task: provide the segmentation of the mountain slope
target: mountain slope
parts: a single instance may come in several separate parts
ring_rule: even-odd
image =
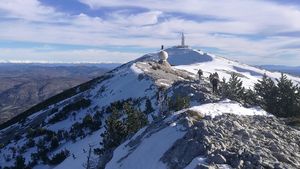
[[[71,65],[64,66],[58,65],[46,64],[41,64],[37,65],[33,64],[6,64],[0,63],[0,82],[1,80],[0,89],[0,124],[8,120],[31,107],[36,104],[45,100],[50,97],[55,95],[67,89],[75,86],[96,77],[101,75],[111,69],[107,68],[103,68],[90,65],[89,66]]]
[[[41,104],[17,119],[11,121],[2,126],[0,133],[0,142],[5,144],[1,147],[0,165],[5,166],[13,166],[15,155],[22,154],[27,164],[32,161],[31,157],[38,149],[39,142],[43,141],[44,145],[51,150],[45,154],[50,157],[66,149],[70,151],[69,156],[57,165],[44,164],[39,159],[34,168],[82,168],[87,159],[89,147],[101,148],[100,143],[102,139],[101,133],[105,131],[105,119],[113,112],[108,108],[113,104],[122,104],[127,100],[132,100],[133,104],[142,111],[146,111],[146,103],[148,99],[154,110],[148,114],[149,125],[145,127],[115,150],[106,155],[113,158],[104,159],[104,156],[100,158],[99,164],[108,168],[132,168],[136,167],[161,168],[178,168],[193,167],[199,163],[198,159],[223,159],[220,156],[212,157],[211,150],[217,151],[210,142],[203,140],[204,133],[199,128],[202,123],[212,123],[210,126],[227,122],[221,118],[227,119],[235,126],[241,126],[238,132],[252,131],[260,136],[260,131],[265,128],[249,128],[250,124],[256,124],[256,119],[261,118],[256,125],[261,125],[270,119],[270,123],[274,122],[279,131],[285,131],[290,129],[274,117],[269,117],[268,113],[258,108],[246,108],[239,104],[228,100],[223,100],[211,92],[211,88],[207,77],[199,82],[196,73],[200,67],[204,72],[205,78],[211,73],[218,72],[220,77],[229,78],[231,71],[239,74],[246,87],[250,87],[265,73],[272,78],[278,78],[281,74],[270,72],[199,51],[187,48],[170,48],[166,50],[169,54],[168,62],[174,67],[170,67],[157,63],[158,53],[147,54],[136,60],[123,65],[107,73],[103,76],[80,86],[74,88],[47,102]],[[178,111],[164,111],[160,97],[163,93],[168,98],[179,96],[188,97],[191,103],[189,108]],[[277,165],[273,161],[280,161],[280,165],[295,167],[300,166],[289,158],[283,162],[278,159],[283,155],[274,155],[264,158],[269,161],[271,166]],[[92,130],[83,126],[84,119],[89,115],[96,118],[97,129]],[[222,136],[230,138],[232,134],[230,129],[224,127],[220,131],[210,132],[211,128],[207,128],[206,136],[211,137],[223,130]],[[51,136],[54,131],[59,137],[59,146],[51,149]],[[32,128],[36,128],[32,138],[37,144],[31,147],[27,144],[31,137]],[[291,129],[289,135],[293,138],[299,138],[299,131]],[[276,134],[275,138],[280,138],[280,142],[287,142],[287,137]],[[187,138],[198,138],[195,142],[185,142]],[[181,150],[176,144],[181,144],[190,145]],[[238,158],[244,161],[251,153],[246,154]],[[295,83],[300,82],[299,78],[289,76]],[[246,151],[255,151],[250,143]],[[238,115],[258,115],[247,118]],[[92,153],[92,158],[98,161],[98,157]],[[213,116],[221,120],[214,123]],[[289,146],[282,144],[276,144],[284,148]],[[250,164],[256,160],[247,158]],[[194,147],[201,147],[203,142],[206,146],[200,149]],[[226,154],[217,153],[229,159]],[[234,114],[227,117],[224,113]],[[236,119],[240,120],[239,124],[235,124]],[[178,153],[169,153],[177,149]],[[228,142],[228,147],[234,143]],[[284,155],[292,152],[288,150]],[[299,158],[296,153],[294,159]],[[267,129],[271,126],[263,126]],[[268,147],[262,151],[268,151]],[[294,139],[293,143],[298,144]],[[282,124],[283,129],[279,129]],[[225,135],[227,131],[230,135]],[[174,166],[177,162],[179,166]],[[253,141],[253,145],[257,142]],[[272,134],[276,133],[277,129]]]

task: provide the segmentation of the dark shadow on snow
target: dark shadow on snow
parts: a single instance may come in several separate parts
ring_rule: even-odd
[[[239,72],[249,72],[251,76],[263,76],[263,74],[256,72],[251,70],[238,67],[237,66],[233,66],[234,69]]]
[[[188,65],[196,63],[207,62],[212,61],[213,59],[212,57],[205,53],[203,55],[195,51],[187,49],[175,48],[166,49],[166,52],[167,50],[169,56],[168,61],[171,65]]]

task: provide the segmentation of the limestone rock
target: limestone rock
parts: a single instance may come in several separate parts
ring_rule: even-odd
[[[295,169],[300,168],[300,156],[298,152],[300,152],[300,147],[299,143],[300,133],[297,129],[292,128],[286,125],[275,117],[261,116],[240,116],[225,114],[215,118],[205,117],[188,128],[187,129],[187,133],[184,138],[178,140],[164,155],[161,159],[165,163],[172,169],[181,169],[188,165],[194,158],[201,156],[207,158],[205,165],[200,164],[195,168],[205,168],[216,165],[221,165],[226,164],[233,168],[287,168]],[[173,159],[185,159],[176,161]]]
[[[225,164],[226,162],[226,158],[219,154],[214,155],[210,156],[208,160],[210,163],[217,164]]]

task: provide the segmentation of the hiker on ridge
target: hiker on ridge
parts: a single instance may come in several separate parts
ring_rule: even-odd
[[[203,72],[200,68],[197,73],[198,73],[199,78],[199,82],[202,78]]]
[[[215,73],[210,75],[209,78],[211,83],[213,87],[213,93],[217,93],[218,86],[219,80],[219,76],[217,72],[215,72]]]

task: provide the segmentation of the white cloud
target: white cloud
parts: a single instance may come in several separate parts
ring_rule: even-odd
[[[64,17],[64,14],[57,11],[54,8],[42,5],[39,1],[35,0],[1,0],[0,6],[0,10],[4,12],[3,13],[4,17],[7,17],[13,19],[20,19],[30,21],[47,21],[47,20],[51,21],[51,19]],[[57,19],[56,22],[58,21]]]
[[[298,8],[292,6],[282,5],[274,3],[268,1],[256,0],[247,1],[235,0],[225,0],[227,1],[219,0],[215,1],[207,0],[184,0],[167,0],[155,2],[155,3],[151,0],[142,0],[136,1],[130,0],[126,1],[122,0],[111,0],[107,1],[91,0],[78,0],[81,2],[88,5],[93,9],[104,7],[111,7],[130,6],[162,11],[165,12],[179,12],[187,14],[191,14],[201,16],[209,16],[222,19],[231,20],[238,22],[245,22],[250,24],[263,30],[267,29],[270,27],[280,27],[292,30],[296,29],[299,30],[300,24],[297,20],[300,18],[300,12]]]
[[[0,4],[0,17],[5,18],[4,20],[0,20],[0,40],[9,40],[48,43],[71,44],[93,46],[97,47],[106,45],[115,46],[136,46],[146,48],[155,48],[159,49],[160,45],[171,46],[179,43],[179,37],[178,32],[185,31],[187,34],[187,40],[190,45],[217,48],[227,56],[251,63],[260,62],[264,57],[264,61],[276,63],[283,61],[288,64],[299,64],[299,58],[295,57],[300,55],[300,50],[287,51],[283,49],[283,46],[294,45],[300,43],[300,37],[281,37],[273,35],[279,32],[296,31],[300,31],[300,22],[297,21],[300,16],[300,11],[297,7],[278,4],[267,1],[262,1],[254,0],[250,1],[230,0],[226,1],[196,0],[167,0],[156,2],[149,0],[141,0],[137,1],[129,0],[111,0],[107,1],[93,0],[80,0],[81,2],[90,6],[92,10],[104,7],[113,7],[115,10],[111,13],[106,13],[106,18],[96,17],[91,17],[84,13],[73,15],[61,11],[57,11],[55,8],[47,6],[36,0],[2,0]],[[106,61],[128,61],[130,53],[123,55],[119,52],[116,54],[103,53],[103,51],[81,50],[70,52],[73,56],[63,51],[44,53],[40,53],[33,49],[22,49],[15,52],[11,51],[5,53],[1,52],[1,60],[6,55],[13,57],[14,54],[17,58],[25,57],[29,59],[31,54],[34,60],[38,60],[41,55],[46,55],[49,59],[52,54],[56,60],[84,60],[89,55],[97,56],[104,55],[113,57],[103,59]],[[143,12],[136,12],[132,13],[123,10],[127,6],[143,8]],[[266,38],[256,40],[248,37],[265,35]],[[285,54],[296,56],[290,60],[282,58]],[[204,16],[212,19],[201,20]],[[184,15],[190,16],[187,20]],[[116,10],[122,6],[122,10]],[[177,13],[176,17],[171,13]],[[89,58],[93,59],[98,60],[94,57]]]
[[[111,16],[110,20],[114,23],[120,24],[124,26],[141,26],[145,25],[156,24],[158,21],[159,16],[163,13],[160,11],[152,11],[135,14],[127,14],[127,11],[126,13],[121,10],[110,15]]]
[[[113,52],[104,50],[96,49],[69,50],[63,51],[56,51],[51,48],[47,47],[45,48],[30,48],[32,49],[24,48],[19,48],[15,49],[7,48],[0,48],[1,53],[0,54],[0,62],[26,62],[47,63],[125,63],[134,59],[142,55],[140,53],[122,52]]]

